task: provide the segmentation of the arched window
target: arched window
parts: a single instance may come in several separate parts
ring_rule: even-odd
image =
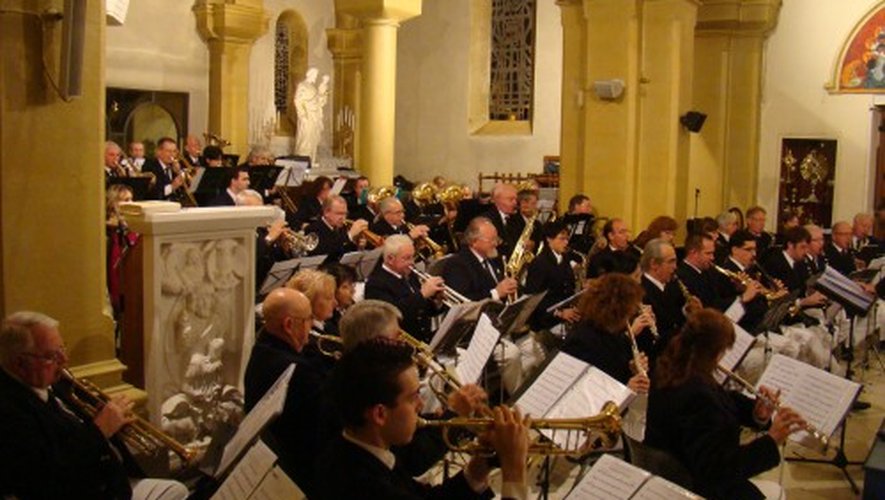
[[[533,100],[533,91],[535,32],[535,0],[492,0],[491,27],[491,51],[489,120],[530,120]]]
[[[274,68],[274,101],[277,112],[281,114],[285,114],[287,109],[288,99],[289,59],[289,28],[281,17],[276,24],[275,39]]]
[[[281,133],[294,135],[297,118],[292,103],[297,85],[304,77],[308,66],[307,56],[308,52],[308,32],[306,24],[300,14],[293,10],[285,10],[280,14],[275,27],[274,76],[274,101],[275,107],[280,116],[287,118],[280,120],[279,127]]]

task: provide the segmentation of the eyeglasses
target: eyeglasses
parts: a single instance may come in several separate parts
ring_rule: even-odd
[[[28,352],[21,353],[22,356],[26,356],[35,359],[39,360],[46,364],[59,364],[63,362],[67,359],[66,352],[66,348],[63,346],[57,350],[49,352],[45,354],[28,353]]]

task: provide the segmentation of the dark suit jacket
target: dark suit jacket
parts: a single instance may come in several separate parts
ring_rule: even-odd
[[[852,272],[856,271],[856,265],[854,260],[855,256],[855,251],[852,249],[848,249],[840,252],[838,248],[831,242],[826,244],[824,251],[828,261],[828,264],[837,271],[845,276],[849,276]]]
[[[806,268],[802,263],[798,263],[793,267],[790,266],[783,252],[777,252],[771,254],[762,266],[769,275],[781,281],[791,292],[795,291],[799,291],[800,297],[804,297],[806,292],[806,282],[809,277]]]
[[[552,313],[546,313],[547,308],[565,299],[575,293],[576,279],[568,255],[563,255],[561,263],[557,263],[555,256],[549,247],[545,247],[541,253],[533,259],[527,270],[524,292],[530,294],[534,294],[546,291],[547,293],[537,307],[530,318],[530,325],[533,330],[538,330],[551,327],[559,323],[559,319],[554,317]]]
[[[722,233],[717,233],[717,237],[715,241],[715,262],[720,265],[728,260],[730,253],[729,243],[722,235]]]
[[[757,327],[764,317],[768,309],[768,303],[764,296],[759,294],[752,300],[744,304],[745,309],[745,313],[738,323],[743,328],[750,333],[754,333]],[[738,285],[731,279],[721,274],[717,275],[719,293],[722,298],[726,300],[731,299],[732,301],[737,298],[743,292],[738,290]],[[730,271],[738,273],[740,269],[731,259],[727,259],[721,266]]]
[[[778,448],[773,439],[766,435],[744,445],[740,444],[741,424],[756,427],[752,415],[753,401],[739,393],[726,391],[720,386],[706,383],[697,378],[692,378],[680,386],[664,388],[653,388],[649,393],[646,433],[644,443],[670,453],[690,471],[695,492],[709,498],[741,499],[746,498],[763,498],[748,479],[777,465],[780,460]]]
[[[644,291],[643,302],[651,306],[655,317],[657,330],[660,337],[653,346],[641,335],[637,340],[642,351],[649,355],[651,367],[653,364],[652,359],[662,352],[672,337],[676,335],[685,323],[685,317],[682,310],[685,304],[685,300],[676,284],[673,280],[666,284],[662,292],[656,285],[643,275],[641,281]]]
[[[317,198],[313,197],[302,200],[301,204],[298,208],[297,212],[291,216],[287,215],[287,221],[290,227],[297,231],[306,224],[310,224],[319,219],[322,214],[322,206],[320,202]]]
[[[314,470],[315,460],[331,430],[326,426],[335,424],[330,422],[327,403],[322,396],[326,378],[326,371],[310,354],[297,352],[285,342],[267,333],[262,333],[253,347],[244,377],[246,412],[250,411],[290,364],[295,363],[296,368],[289,385],[286,402],[282,413],[267,429],[262,436],[268,446],[278,455],[280,466],[307,495],[311,496],[315,493]]]
[[[214,198],[205,205],[208,206],[236,206],[236,199],[232,198],[227,189],[225,189]]]
[[[171,183],[171,180],[160,162],[155,158],[147,159],[142,167],[142,172],[148,172],[153,173],[156,179],[153,190],[148,191],[147,199],[162,200],[170,198],[165,195],[165,187]]]
[[[86,498],[102,499],[129,498],[131,493],[127,475],[121,463],[113,453],[108,442],[89,418],[76,419],[51,403],[45,403],[29,388],[0,369],[0,457],[0,497],[11,495],[24,499]]]
[[[803,263],[806,269],[806,273],[810,276],[818,274],[824,271],[825,268],[828,264],[828,259],[825,252],[820,254],[816,259],[812,257],[809,253],[804,260]]]
[[[771,233],[764,231],[758,236],[756,236],[757,248],[757,255],[760,259],[764,259],[767,255],[770,248],[774,243],[774,239]]]
[[[328,226],[322,218],[319,219],[309,224],[304,230],[305,234],[309,234],[313,233],[317,235],[318,243],[314,250],[309,253],[309,255],[329,255],[331,260],[338,260],[344,253],[357,250],[357,246],[349,239],[346,228],[333,229]]]
[[[315,498],[322,500],[375,499],[395,500],[418,499],[459,499],[492,498],[492,492],[488,490],[482,494],[477,494],[472,491],[463,476],[463,471],[435,488],[416,482],[398,460],[392,470],[367,451],[339,436],[333,440],[318,459],[318,491]]]
[[[445,284],[473,301],[478,301],[491,297],[490,292],[503,277],[502,266],[500,259],[494,259],[490,261],[496,272],[498,280],[496,281],[468,247],[464,246],[458,253],[447,259],[443,272],[443,277]]]
[[[723,311],[727,310],[734,301],[734,297],[722,297],[717,287],[718,273],[711,269],[705,271],[700,273],[684,262],[680,262],[676,271],[679,278],[684,284],[689,291],[701,301],[704,307],[711,307]]]
[[[635,257],[629,255],[626,251],[614,250],[608,244],[606,247],[593,255],[589,260],[587,273],[589,278],[596,278],[606,273],[621,270],[625,267],[624,264],[628,259],[635,259]]]
[[[385,220],[380,217],[377,221],[370,224],[369,230],[374,233],[384,237],[396,234],[403,234],[407,235],[409,231],[405,224],[405,223],[396,228],[395,228]]]
[[[420,292],[421,284],[413,272],[403,279],[398,278],[379,265],[373,271],[367,279],[365,290],[365,298],[381,300],[397,307],[403,315],[402,326],[404,330],[419,339],[428,342],[432,336],[431,323],[431,317],[441,311],[434,302],[423,297]]]
[[[506,226],[501,218],[500,214],[495,206],[491,204],[491,208],[481,215],[490,220],[497,230],[498,236],[502,241],[498,248],[498,254],[508,259],[520,235],[515,229],[515,219],[522,217],[516,212],[508,217]]]
[[[564,352],[595,366],[625,385],[633,375],[628,364],[633,360],[631,343],[626,334],[626,324],[624,332],[614,334],[606,332],[587,321],[583,319],[567,337],[561,349]]]

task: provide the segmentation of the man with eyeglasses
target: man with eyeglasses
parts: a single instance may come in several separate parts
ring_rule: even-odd
[[[311,251],[309,255],[329,255],[336,259],[347,252],[358,250],[359,235],[369,226],[365,220],[359,219],[353,222],[349,229],[345,225],[347,214],[347,203],[341,196],[331,195],[322,202],[322,214],[319,218],[308,225],[304,230],[304,234],[316,234],[318,241],[317,246]]]
[[[296,367],[288,388],[287,396],[283,412],[265,431],[265,441],[279,458],[279,466],[309,497],[314,494],[313,464],[321,444],[322,433],[320,423],[329,421],[322,419],[323,404],[322,389],[325,383],[326,371],[320,364],[320,360],[307,355],[304,350],[309,338],[309,333],[313,320],[310,300],[301,292],[290,288],[279,288],[270,293],[263,303],[264,328],[257,338],[249,359],[244,378],[246,412],[250,411],[271,387],[281,374],[293,363]]]
[[[57,321],[43,314],[34,312],[17,312],[4,319],[0,331],[0,443],[0,497],[33,498],[131,498],[184,499],[188,494],[187,488],[175,481],[148,479],[131,479],[134,465],[124,443],[114,440],[118,431],[133,420],[131,413],[133,403],[124,397],[115,398],[108,402],[93,416],[85,413],[69,399],[69,389],[61,378],[68,359]]]
[[[370,231],[384,237],[391,235],[398,234],[408,235],[410,238],[415,239],[428,236],[429,230],[428,226],[421,224],[409,229],[406,224],[405,217],[405,211],[402,203],[395,197],[391,196],[382,200],[379,205],[381,216],[377,221],[370,225]]]

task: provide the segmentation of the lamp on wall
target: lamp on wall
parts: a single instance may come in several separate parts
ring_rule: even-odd
[[[707,116],[706,114],[696,111],[689,111],[679,119],[680,122],[688,131],[698,133],[702,128]]]

